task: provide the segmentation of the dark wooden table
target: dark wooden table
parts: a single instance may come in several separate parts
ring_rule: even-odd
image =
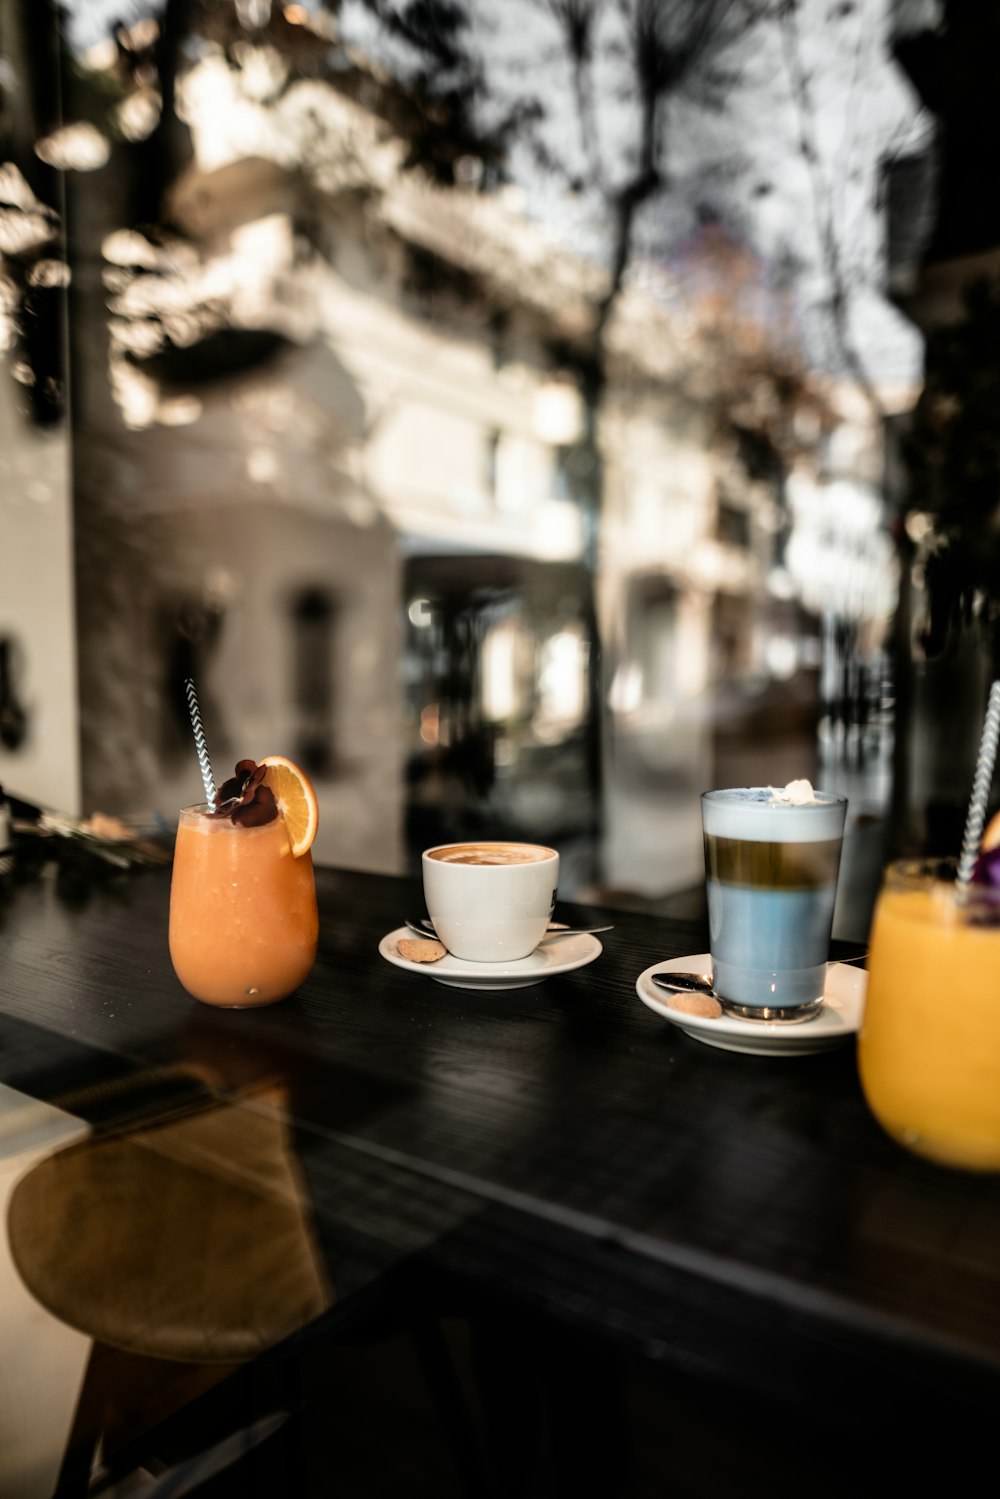
[[[176,1073],[208,1079],[214,1095],[280,1111],[290,1135],[337,1305],[301,1336],[347,1342],[396,1317],[468,1330],[450,1416],[459,1452],[455,1493],[577,1494],[599,1476],[604,1493],[692,1493],[831,1493],[874,1472],[868,1448],[875,1442],[890,1475],[926,1474],[935,1456],[969,1472],[1000,1401],[1000,1179],[945,1171],[906,1154],[885,1137],[868,1114],[857,1083],[853,1043],[822,1055],[775,1058],[731,1054],[698,1044],[640,1004],[635,977],[652,962],[707,948],[699,927],[616,911],[597,962],[532,988],[501,992],[459,991],[397,969],[378,956],[378,940],[420,905],[413,882],[344,871],[320,870],[321,950],[312,978],[290,1001],[260,1011],[214,1012],[184,995],[167,956],[167,872],[143,872],[68,902],[51,879],[17,887],[0,908],[0,1081],[114,1131],[156,1115]],[[259,1102],[254,1083],[277,1078],[282,1086]],[[475,1419],[462,1428],[462,1382]],[[442,1348],[425,1345],[429,1368]]]

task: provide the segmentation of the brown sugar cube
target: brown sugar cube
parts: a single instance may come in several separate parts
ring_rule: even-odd
[[[697,993],[677,992],[668,996],[667,1003],[669,1007],[690,1014],[706,1018],[719,1018],[723,1012],[720,1002],[712,996]]]
[[[406,960],[418,963],[430,963],[438,960],[445,956],[447,950],[443,944],[433,939],[407,938],[398,940],[397,945],[397,952]]]

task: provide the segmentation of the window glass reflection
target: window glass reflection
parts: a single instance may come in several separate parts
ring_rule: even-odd
[[[301,743],[318,776],[360,809],[375,797],[357,754],[330,758],[331,715],[363,744],[379,743],[386,824],[363,845],[384,868],[414,855],[407,762],[448,749],[462,793],[435,803],[453,827],[490,822],[500,766],[513,808],[561,800],[544,756],[576,736],[589,831],[588,882],[621,884],[616,847],[634,849],[628,879],[645,899],[665,891],[658,815],[675,793],[783,768],[824,778],[898,845],[930,837],[929,805],[940,798],[942,829],[963,801],[983,683],[994,669],[989,495],[990,453],[964,434],[988,430],[990,274],[998,232],[981,189],[988,150],[974,102],[992,24],[942,0],[777,6],[625,0],[620,4],[263,3],[33,6],[7,0],[0,174],[0,325],[11,397],[39,430],[60,426],[73,387],[72,505],[79,636],[82,797],[140,816],[178,789],[142,738],[157,715],[124,709],[112,683],[135,675],[131,703],[146,703],[159,669],[146,648],[133,663],[121,625],[144,574],[151,597],[199,590],[204,569],[233,571],[231,650],[284,634],[290,599],[312,586],[331,592],[345,649],[330,708],[327,627],[296,617],[282,685],[268,672],[251,711],[221,648],[213,684],[232,734]],[[970,653],[961,749],[921,757],[919,738],[933,736],[936,662]],[[635,788],[619,780],[635,759],[665,767],[637,834],[616,825]],[[413,573],[419,559],[469,559],[463,599],[452,577],[444,594]],[[129,773],[105,774],[97,746],[115,716]],[[223,554],[230,534],[255,534],[268,561]],[[699,843],[683,818],[678,869],[695,870]],[[671,753],[651,751],[653,718],[677,730]],[[292,553],[307,537],[317,553],[306,568]],[[416,625],[410,611],[425,596],[433,623]],[[320,854],[350,861],[347,839]],[[968,74],[967,92],[933,83]]]

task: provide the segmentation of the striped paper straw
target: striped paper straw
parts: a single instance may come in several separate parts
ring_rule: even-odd
[[[209,757],[194,682],[189,677],[185,682],[185,688],[201,774],[208,806],[211,812],[216,811],[217,794]]]
[[[985,822],[988,800],[992,782],[1000,733],[1000,679],[992,683],[981,739],[957,876],[958,893],[963,896],[971,879],[978,853]]]

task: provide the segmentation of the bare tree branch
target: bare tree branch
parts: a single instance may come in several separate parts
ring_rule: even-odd
[[[561,27],[570,57],[575,105],[583,154],[592,177],[602,194],[607,190],[605,173],[597,123],[597,112],[592,76],[595,20],[603,0],[546,0],[547,7]]]
[[[836,350],[845,368],[855,381],[876,417],[883,414],[879,397],[852,335],[850,327],[850,284],[838,234],[832,188],[826,178],[817,138],[815,109],[810,79],[803,63],[795,0],[783,0],[779,13],[782,48],[796,110],[800,151],[809,173],[813,211],[819,247],[830,285],[829,311]]]
[[[630,30],[631,59],[639,91],[639,118],[635,169],[630,179],[612,196],[613,238],[608,289],[598,305],[594,333],[597,342],[602,338],[631,259],[636,219],[642,206],[661,184],[664,143],[663,111],[668,97],[693,84],[699,70],[733,41],[741,26],[727,24],[741,18],[743,28],[754,13],[737,0],[618,0]]]

